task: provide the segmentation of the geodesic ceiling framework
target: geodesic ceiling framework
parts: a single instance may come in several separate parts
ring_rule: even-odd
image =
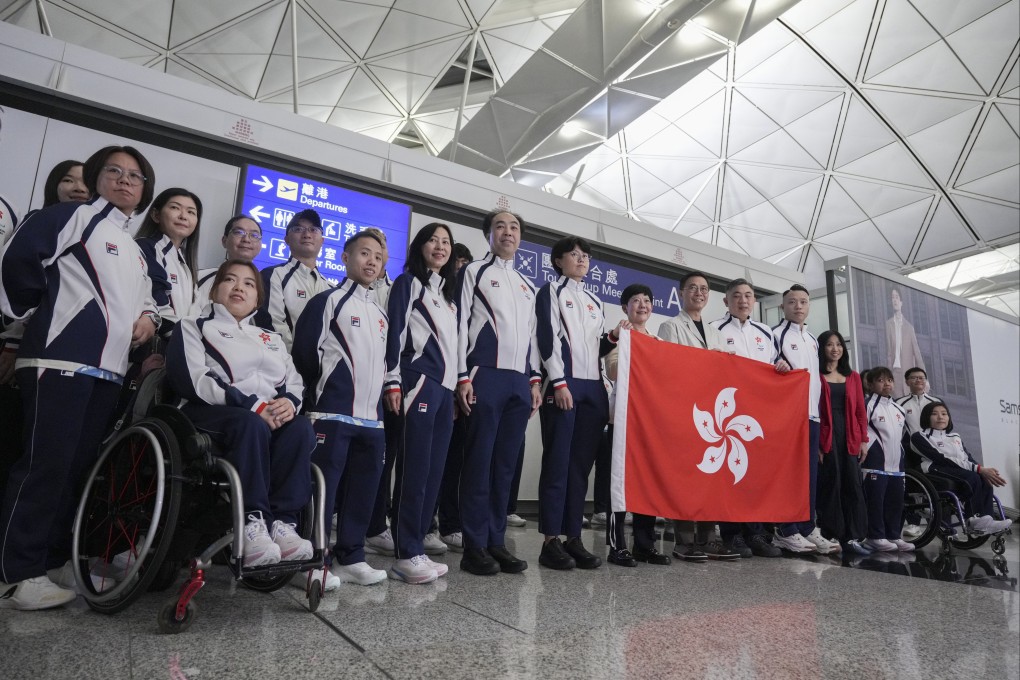
[[[515,156],[497,174],[742,253],[801,270],[812,285],[821,285],[822,261],[848,253],[905,273],[984,252],[1003,253],[1020,238],[1020,75],[1017,71],[1020,0],[692,0],[234,0],[141,0],[127,5],[109,0],[0,0],[0,19],[276,107],[293,108],[291,6],[297,5],[298,111],[305,116],[437,155],[454,139],[471,42],[478,38],[462,120],[468,125],[494,94],[509,102],[514,92],[503,87],[539,56],[595,77],[608,74],[606,41],[618,47],[642,32],[617,19],[595,41],[573,34],[567,20],[596,6],[664,15],[684,5],[705,7],[672,34],[672,52],[653,52],[620,78],[640,76],[656,90],[620,87],[562,117],[565,123]],[[996,273],[997,297],[1016,289],[1016,267]]]

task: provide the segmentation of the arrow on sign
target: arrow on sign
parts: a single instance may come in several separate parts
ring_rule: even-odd
[[[270,190],[274,186],[272,182],[266,175],[262,175],[261,179],[253,179],[252,183],[260,187],[260,194]]]
[[[256,206],[249,211],[249,215],[258,223],[261,224],[261,218],[266,218],[270,217],[270,214],[262,211],[263,206],[259,205],[260,206]]]

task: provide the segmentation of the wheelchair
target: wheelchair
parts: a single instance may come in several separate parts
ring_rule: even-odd
[[[250,589],[267,593],[283,587],[297,572],[307,572],[306,595],[309,611],[316,612],[325,587],[313,570],[326,567],[325,482],[320,470],[312,464],[313,494],[302,516],[302,536],[311,540],[314,552],[310,559],[253,567],[243,565],[244,500],[236,468],[223,458],[209,436],[200,432],[176,406],[164,402],[164,370],[157,368],[142,379],[125,415],[119,420],[86,480],[73,525],[72,558],[76,582],[90,609],[111,615],[126,608],[147,590],[166,590],[174,584],[182,567],[190,566],[190,574],[176,596],[161,607],[157,620],[160,632],[172,634],[186,631],[194,621],[198,611],[193,598],[205,584],[205,572],[215,560],[225,562],[234,578]],[[107,578],[115,577],[113,587],[105,588]],[[209,545],[195,557],[199,545]]]
[[[967,525],[964,503],[969,497],[971,492],[968,486],[955,479],[921,471],[919,455],[908,451],[905,488],[904,518],[911,518],[910,523],[917,523],[923,530],[921,534],[910,541],[919,549],[937,538],[941,541],[941,552],[948,553],[953,549],[972,550],[982,546],[991,538],[993,551],[998,557],[1004,554],[1006,536],[1013,532],[1010,528],[994,534],[972,533]],[[1006,519],[1003,507],[998,497],[993,494],[993,518]]]

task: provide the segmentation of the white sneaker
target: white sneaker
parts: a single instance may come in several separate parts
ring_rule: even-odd
[[[438,574],[425,555],[418,555],[408,559],[398,559],[388,571],[389,578],[402,581],[411,584],[425,584],[433,582],[438,578]]]
[[[448,549],[448,545],[441,540],[437,532],[433,532],[425,535],[423,542],[423,548],[426,555],[440,555],[446,553]]]
[[[375,536],[365,538],[364,546],[364,552],[370,554],[377,554],[393,556],[395,552],[395,547],[391,532],[388,527],[381,533]]]
[[[76,580],[72,564],[69,560],[63,567],[47,571],[47,575],[54,584],[62,588],[68,589],[77,594],[85,594],[79,588]],[[110,577],[105,577],[90,573],[93,588],[96,593],[102,593],[112,589],[117,584],[116,580]]]
[[[310,541],[302,538],[295,530],[296,524],[283,522],[279,520],[274,520],[270,533],[272,540],[280,548],[281,560],[294,561],[301,561],[311,559],[313,552],[313,547]]]
[[[244,567],[252,567],[278,563],[281,559],[280,547],[271,538],[260,512],[254,512],[248,515],[248,522],[244,528],[243,545]]]
[[[911,552],[915,550],[914,544],[908,542],[901,539],[895,539],[890,542],[895,545],[897,550],[905,552]]]
[[[829,554],[841,551],[841,545],[837,542],[830,542],[821,535],[820,530],[816,527],[811,533],[804,537],[806,541],[812,544],[814,551],[820,554]]]
[[[441,537],[441,539],[448,547],[450,551],[457,552],[463,552],[464,549],[463,544],[463,537],[462,533],[458,531]]]
[[[773,539],[773,544],[782,549],[790,552],[799,553],[815,552],[815,545],[804,538],[801,534],[797,533],[787,537],[782,536],[776,533]]]
[[[524,518],[520,517],[517,513],[507,515],[507,525],[513,527],[522,527],[526,526],[527,522]]]
[[[903,525],[902,532],[902,536],[909,538],[915,538],[923,534],[924,530],[921,526],[914,524],[908,524]]]
[[[342,583],[341,579],[329,571],[325,571],[321,569],[314,569],[312,579],[317,579],[322,580],[325,573],[324,592],[332,592],[338,590]],[[291,579],[290,584],[303,590],[307,588],[308,580],[308,574],[305,572],[298,572]]]
[[[342,583],[352,583],[365,586],[376,584],[385,580],[387,576],[386,571],[373,568],[366,562],[360,562],[349,565],[345,565],[333,564],[330,570]]]
[[[877,552],[889,552],[898,550],[897,546],[892,542],[885,539],[870,539],[870,538],[864,541],[865,546]]]
[[[592,514],[590,521],[590,526],[593,528],[604,528],[607,524],[607,514],[604,512],[601,512]]]
[[[991,534],[1000,532],[1008,529],[1011,525],[1011,520],[995,520],[989,515],[977,516],[971,518],[968,523],[972,533],[985,534]]]
[[[47,576],[43,575],[11,584],[0,582],[0,609],[8,608],[26,611],[40,610],[62,606],[74,600],[76,596],[73,591],[54,584]]]
[[[107,563],[101,559],[97,560],[92,566],[92,572],[93,576],[99,576],[108,579],[112,579],[118,582],[124,581],[130,568],[134,565],[138,558],[137,552],[145,542],[145,535],[141,535],[136,542],[135,551],[127,550],[114,555]]]
[[[442,577],[446,575],[449,570],[449,566],[444,563],[440,563],[433,561],[426,555],[426,559],[431,566],[437,573],[437,577]]]

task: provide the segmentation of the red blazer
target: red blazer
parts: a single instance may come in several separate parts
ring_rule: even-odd
[[[846,416],[847,450],[850,455],[857,456],[861,444],[869,441],[867,426],[867,416],[860,374],[853,370],[846,378],[846,397],[845,410]],[[827,453],[832,451],[832,414],[829,383],[820,375],[822,386],[819,404],[820,426],[820,451]]]

